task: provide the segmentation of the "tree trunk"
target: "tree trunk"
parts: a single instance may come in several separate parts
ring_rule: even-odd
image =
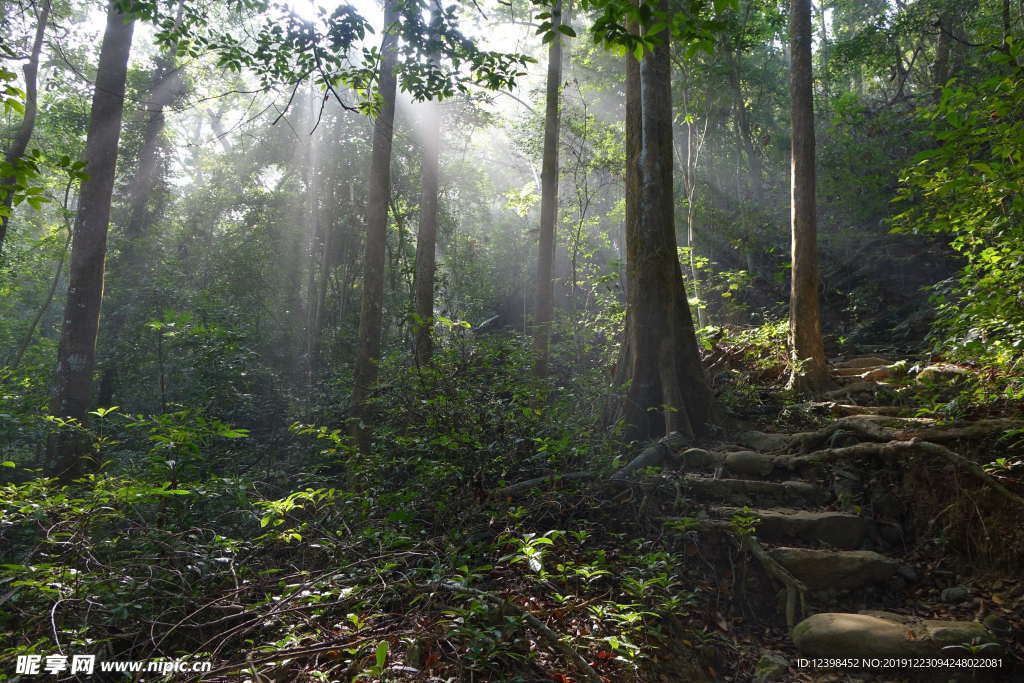
[[[559,167],[560,96],[562,73],[562,39],[558,34],[549,44],[546,90],[546,103],[541,182],[541,204],[534,342],[536,356],[534,370],[536,375],[542,377],[548,375],[549,348],[554,305],[553,297],[554,293],[553,273],[558,202]],[[554,31],[561,25],[562,13],[562,0],[555,0],[552,10],[551,23]]]
[[[82,184],[74,228],[68,290],[58,354],[55,388],[50,409],[55,416],[84,420],[89,408],[103,285],[107,235],[124,102],[127,66],[135,22],[118,10],[117,3],[111,2],[100,54],[85,151],[87,179]],[[57,440],[56,473],[66,480],[82,472],[82,458],[89,446],[79,438],[70,437]]]
[[[763,181],[762,160],[754,145],[754,139],[740,77],[740,66],[738,56],[730,50],[729,54],[730,66],[730,84],[733,90],[735,104],[734,107],[741,145],[746,155],[750,177],[752,201],[759,207],[763,204]]]
[[[100,346],[103,351],[99,364],[101,371],[100,389],[97,398],[98,405],[111,406],[118,387],[118,366],[123,362],[120,344],[125,327],[129,323],[131,298],[138,298],[140,286],[149,280],[143,273],[143,242],[156,214],[151,201],[160,173],[161,159],[161,140],[166,123],[164,110],[183,94],[184,85],[176,58],[177,42],[156,57],[147,100],[144,105],[145,125],[134,176],[128,189],[128,214],[124,226],[124,239],[120,254],[109,268],[106,324]],[[179,3],[177,21],[181,21],[184,9],[183,3]]]
[[[50,0],[43,0],[40,5],[38,19],[29,59],[23,68],[25,79],[25,90],[26,96],[24,113],[21,123],[13,141],[5,156],[6,163],[16,166],[25,153],[33,133],[38,110],[38,68],[42,46],[51,6]],[[10,211],[13,205],[14,191],[9,190],[3,193],[2,205],[5,211],[0,211],[0,258],[2,258],[3,248],[10,218]],[[0,185],[14,185],[17,179],[13,175],[0,179]]]
[[[627,56],[626,101],[626,231],[628,312],[625,347],[619,363],[620,379],[630,381],[621,414],[627,425],[626,438],[643,439],[674,431],[692,436],[704,430],[710,413],[712,396],[703,373],[677,252],[673,211],[672,127],[670,53],[667,30],[658,35],[661,42],[638,63],[633,55]],[[660,9],[665,12],[667,3],[663,0]]]
[[[423,154],[421,170],[421,186],[420,209],[416,246],[414,291],[415,295],[414,311],[417,317],[414,321],[414,357],[417,364],[422,366],[430,363],[433,350],[434,304],[434,286],[438,216],[439,158],[441,129],[440,108],[437,102],[427,102],[423,107]]]
[[[363,288],[361,301],[358,348],[351,401],[352,407],[352,431],[362,452],[369,451],[369,433],[364,422],[369,391],[377,377],[382,341],[384,277],[390,184],[390,171],[397,82],[396,78],[399,7],[398,0],[387,0],[384,17],[385,32],[382,40],[379,84],[382,104],[374,125],[366,216],[367,231],[363,264]]]
[[[793,367],[791,386],[801,392],[817,392],[831,387],[822,341],[818,291],[815,185],[815,139],[812,82],[810,0],[792,0],[790,22],[791,67],[790,88],[792,116],[791,169],[791,213],[792,269],[789,337]]]
[[[305,302],[306,311],[304,336],[306,381],[307,387],[312,387],[319,375],[319,341],[320,319],[321,313],[318,280],[325,281],[327,277],[326,266],[325,228],[320,208],[321,183],[320,152],[321,136],[317,127],[318,107],[323,99],[317,89],[310,88],[305,120],[307,135],[305,142],[305,187],[306,197],[304,209],[308,263]]]

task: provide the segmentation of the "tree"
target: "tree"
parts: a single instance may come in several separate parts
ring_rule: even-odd
[[[685,294],[675,235],[673,197],[671,82],[669,30],[660,31],[656,42],[638,62],[632,49],[627,57],[626,90],[626,197],[627,315],[625,348],[618,365],[617,381],[630,383],[622,409],[629,437],[639,439],[676,431],[692,437],[705,429],[713,399],[702,369],[693,323]],[[662,0],[657,11],[667,14],[667,2]]]
[[[41,51],[51,7],[51,0],[43,0],[40,5],[36,28],[28,60],[23,68],[25,81],[25,94],[24,113],[18,130],[5,156],[6,165],[15,171],[25,154],[34,131],[38,108],[38,70]],[[0,188],[8,187],[3,193],[2,206],[0,206],[0,257],[2,253],[10,218],[10,213],[15,197],[14,188],[17,182],[17,175],[13,173],[0,180]]]
[[[397,83],[398,34],[396,24],[399,18],[399,0],[387,0],[384,16],[384,25],[378,81],[381,105],[373,127],[373,139],[366,214],[366,236],[363,266],[363,280],[357,353],[351,398],[352,412],[352,431],[361,450],[367,451],[369,447],[369,434],[363,425],[370,388],[377,376],[382,340],[384,282],[392,149]]]
[[[801,392],[817,392],[831,387],[822,340],[818,292],[816,204],[815,142],[811,50],[811,17],[810,0],[791,0],[790,43],[791,58],[790,89],[792,118],[791,157],[791,257],[792,261],[789,340],[793,370],[790,385]]]
[[[441,130],[439,105],[432,101],[425,103],[422,109],[423,152],[421,174],[420,212],[417,232],[414,288],[415,294],[414,311],[416,315],[414,330],[414,354],[416,362],[420,365],[429,364],[433,350],[434,282],[436,263],[436,244],[438,220],[439,156]]]
[[[75,219],[68,288],[57,361],[56,382],[50,409],[54,416],[84,420],[91,403],[92,377],[103,287],[107,236],[123,110],[127,67],[135,21],[120,10],[117,0],[109,4],[101,48],[89,121],[85,153],[87,178],[82,184],[79,205]],[[72,478],[81,472],[85,444],[73,437],[57,442],[56,473],[65,478]]]
[[[420,209],[417,233],[415,267],[414,296],[414,328],[413,351],[416,363],[421,366],[429,363],[433,354],[434,282],[436,263],[436,246],[438,218],[439,157],[440,153],[441,121],[439,104],[433,101],[427,101],[422,108],[422,146]],[[433,16],[435,24],[441,20],[435,9]],[[435,52],[429,57],[435,61],[437,57]]]
[[[123,241],[120,253],[112,259],[106,279],[107,283],[104,305],[107,309],[106,320],[99,345],[101,374],[98,403],[105,406],[113,403],[119,367],[124,361],[122,346],[124,331],[130,322],[131,302],[138,299],[139,285],[147,280],[143,276],[144,255],[142,245],[155,219],[154,193],[161,170],[161,151],[166,123],[165,110],[186,91],[181,69],[177,62],[178,40],[173,41],[156,56],[147,97],[141,112],[144,122],[142,139],[133,176],[127,190],[127,217],[123,219]],[[179,0],[175,24],[180,24],[184,8],[184,0]],[[115,215],[115,225],[119,222]]]
[[[558,208],[559,162],[560,96],[562,75],[562,41],[556,29],[550,36],[548,56],[544,134],[541,181],[541,204],[540,221],[534,342],[536,355],[534,371],[540,377],[548,374],[549,347],[554,308],[554,293],[553,270],[555,254],[555,237]],[[555,0],[550,17],[551,27],[561,27],[562,9],[562,0]]]

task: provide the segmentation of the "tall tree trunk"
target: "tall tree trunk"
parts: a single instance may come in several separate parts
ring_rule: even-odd
[[[38,18],[29,59],[23,68],[25,79],[25,89],[26,97],[23,118],[13,141],[5,156],[6,163],[16,166],[26,152],[33,133],[38,110],[38,69],[43,41],[51,7],[51,0],[43,0],[40,5]],[[3,192],[2,206],[6,211],[0,211],[0,258],[2,258],[3,248],[6,237],[14,196],[13,189]],[[17,182],[15,176],[0,178],[0,185],[13,185]]]
[[[821,80],[825,95],[828,97],[830,92],[830,84],[828,70],[830,51],[828,29],[826,11],[826,0],[822,0],[818,5],[818,13],[820,36],[819,55],[821,70]]]
[[[82,184],[74,228],[68,290],[57,360],[56,383],[50,409],[55,416],[84,420],[89,408],[103,285],[107,235],[123,111],[126,75],[135,21],[119,11],[117,2],[111,2],[100,52],[85,152],[87,178]],[[73,436],[56,442],[56,473],[65,479],[72,478],[81,472],[88,444]]]
[[[949,67],[953,25],[953,11],[947,10],[940,15],[938,22],[939,31],[936,38],[935,57],[932,70],[934,97],[937,102],[941,94],[941,90],[949,78]]]
[[[129,322],[130,298],[138,298],[141,284],[147,281],[143,273],[143,242],[155,216],[151,200],[160,174],[162,138],[166,123],[164,110],[183,94],[184,85],[176,59],[177,47],[176,41],[155,59],[147,100],[144,105],[145,125],[134,175],[128,189],[128,214],[124,224],[124,242],[118,258],[110,264],[109,291],[106,298],[108,309],[101,347],[101,376],[97,403],[102,406],[112,405],[118,385],[118,368],[123,361],[120,344],[125,327]],[[177,22],[181,21],[185,5],[179,2]]]
[[[763,181],[762,160],[754,145],[754,139],[740,77],[740,64],[737,55],[730,50],[729,54],[730,68],[729,77],[734,97],[734,107],[741,145],[747,158],[747,162],[750,176],[751,198],[758,207],[763,203]]]
[[[554,291],[553,272],[556,240],[555,236],[558,210],[560,108],[560,97],[562,74],[562,39],[557,33],[562,17],[562,0],[555,0],[552,10],[551,24],[557,35],[549,44],[546,95],[545,121],[541,181],[541,208],[538,259],[534,342],[535,350],[535,374],[542,377],[548,375],[549,348],[554,309]]]
[[[371,387],[377,377],[382,342],[384,277],[390,184],[390,172],[397,83],[396,75],[397,59],[399,7],[398,0],[386,0],[379,83],[382,104],[374,125],[366,216],[366,239],[363,266],[364,271],[360,315],[358,350],[354,371],[354,380],[351,400],[352,410],[352,430],[359,448],[366,453],[369,449],[369,433],[364,422],[367,416],[365,404]]]
[[[320,207],[321,182],[320,153],[321,138],[317,126],[318,110],[322,98],[317,89],[311,88],[308,97],[306,123],[307,137],[305,143],[306,148],[305,179],[306,199],[304,216],[306,224],[306,233],[308,264],[305,301],[306,305],[305,332],[304,336],[306,383],[310,387],[317,381],[319,373],[319,341],[321,312],[318,281],[325,281],[327,277],[326,262],[325,226]]]
[[[414,355],[416,363],[422,366],[430,363],[433,351],[434,303],[434,286],[438,216],[439,160],[441,128],[440,108],[438,103],[430,101],[423,106],[423,154],[421,170],[421,187],[420,210],[417,234],[415,266],[415,294],[414,311],[417,317],[414,322]]]
[[[791,62],[790,87],[792,119],[791,166],[791,216],[792,268],[789,339],[793,364],[792,386],[801,392],[818,392],[831,386],[822,342],[818,290],[816,207],[815,140],[812,82],[810,0],[791,0],[790,30]]]
[[[626,176],[627,318],[626,343],[619,364],[620,379],[630,383],[621,412],[629,438],[642,439],[674,431],[692,436],[703,431],[710,414],[712,398],[702,368],[678,258],[673,211],[672,127],[670,53],[667,30],[658,35],[661,42],[638,63],[632,55],[627,56],[626,101],[626,137],[627,165]],[[666,12],[668,3],[663,0],[659,9]]]

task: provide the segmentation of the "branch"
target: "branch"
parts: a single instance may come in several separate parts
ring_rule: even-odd
[[[562,481],[587,480],[595,478],[600,474],[592,471],[582,471],[562,474],[555,473],[527,480],[513,484],[494,490],[491,495],[498,498],[508,497],[533,488],[544,485],[553,485]]]

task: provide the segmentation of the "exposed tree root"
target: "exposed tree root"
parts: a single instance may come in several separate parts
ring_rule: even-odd
[[[619,482],[626,481],[636,472],[646,467],[655,467],[661,465],[673,455],[674,451],[690,443],[689,438],[677,432],[672,432],[646,448],[628,464],[610,477],[610,481]]]
[[[884,443],[867,442],[841,448],[826,449],[795,457],[789,462],[790,466],[798,467],[802,464],[814,464],[827,463],[843,459],[869,456],[878,457],[902,457],[915,454],[926,453],[941,457],[985,484],[1001,496],[1024,509],[1024,498],[1010,491],[997,480],[976,463],[939,444],[914,438],[906,441],[892,440]]]
[[[1019,428],[1024,424],[1021,420],[1009,418],[995,418],[975,421],[960,427],[953,426],[946,428],[933,428],[925,430],[910,430],[895,433],[894,438],[905,440],[915,437],[923,438],[930,442],[942,442],[960,439],[979,438],[985,438],[1010,429]]]
[[[896,417],[901,417],[905,416],[905,409],[894,406],[863,406],[826,401],[826,402],[811,403],[807,407],[812,410],[817,409],[823,409],[833,414],[845,417],[867,415],[878,415]]]
[[[941,442],[962,439],[990,437],[997,433],[1019,426],[1023,423],[1019,420],[1001,418],[976,421],[966,425],[944,428],[928,427],[929,422],[924,418],[894,417],[876,414],[846,416],[817,431],[793,434],[790,445],[806,453],[820,448],[838,431],[851,432],[867,440],[879,442],[892,441],[905,441],[914,438],[920,438],[929,442]]]
[[[753,556],[769,575],[783,585],[786,590],[786,607],[785,614],[788,628],[792,628],[803,616],[806,612],[806,597],[807,587],[781,564],[769,555],[754,535],[748,534],[739,535],[740,545]],[[699,528],[703,530],[711,530],[728,533],[734,533],[733,525],[729,522],[724,520],[699,520]]]

